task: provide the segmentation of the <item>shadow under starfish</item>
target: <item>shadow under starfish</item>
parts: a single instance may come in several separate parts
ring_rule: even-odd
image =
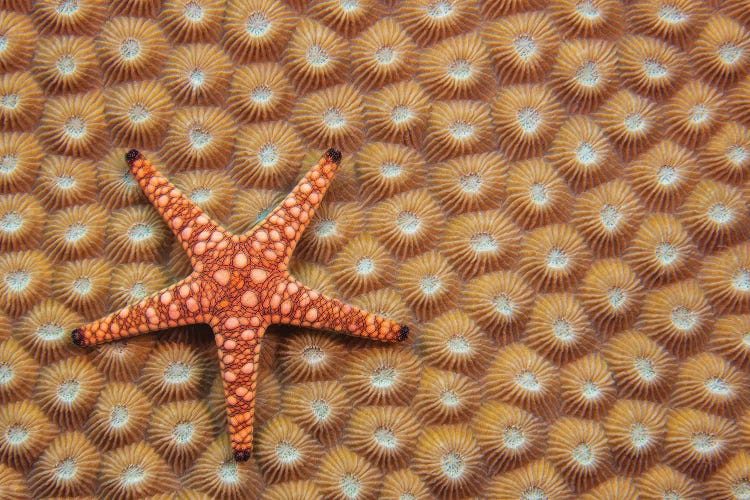
[[[194,273],[185,279],[139,302],[74,330],[71,338],[77,346],[90,346],[178,326],[205,322],[212,327],[217,345],[227,407],[228,423],[235,460],[244,461],[251,456],[257,373],[262,337],[269,324],[285,324],[321,329],[383,341],[404,341],[409,333],[408,327],[321,294],[294,279],[288,272],[288,262],[298,241],[329,186],[341,161],[341,152],[330,148],[283,201],[247,233],[240,235],[231,234],[210,218],[157,171],[141,153],[133,149],[126,154],[126,161],[149,200],[163,217],[190,257]]]

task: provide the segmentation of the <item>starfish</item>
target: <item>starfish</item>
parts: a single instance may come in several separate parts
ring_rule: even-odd
[[[223,228],[173,185],[137,150],[130,150],[125,157],[130,169],[146,195],[181,243],[190,258],[193,270],[190,276],[138,302],[74,330],[71,339],[77,346],[91,346],[173,327],[202,323],[210,325],[215,335],[227,408],[228,425],[235,461],[246,461],[251,454],[258,365],[262,336],[270,324],[283,324],[320,329],[382,341],[398,342],[407,339],[408,327],[329,297],[297,281],[288,273],[288,262],[298,241],[329,186],[341,161],[341,152],[330,148],[280,204],[245,234],[235,235]]]

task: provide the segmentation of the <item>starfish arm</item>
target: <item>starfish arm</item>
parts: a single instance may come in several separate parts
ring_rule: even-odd
[[[90,346],[122,339],[172,327],[183,326],[203,322],[206,309],[200,298],[200,283],[189,277],[136,303],[129,305],[105,317],[73,330],[72,339],[75,344],[81,346]]]
[[[157,210],[188,253],[190,257],[202,255],[208,249],[215,247],[220,240],[224,238],[224,229],[206,215],[201,208],[181,192],[165,177],[159,173],[145,156],[136,150],[131,150],[126,155],[126,160],[133,174],[149,200]]]
[[[255,227],[247,233],[246,237],[252,241],[258,241],[267,246],[263,254],[270,262],[283,262],[290,255],[321,201],[334,177],[341,160],[341,152],[330,148],[326,153],[277,207],[271,212]]]
[[[370,339],[391,342],[399,342],[404,340],[408,337],[409,328],[390,319],[363,310],[334,298],[330,298],[290,278],[285,291],[271,296],[267,306],[273,322],[311,328],[327,330]]]
[[[241,326],[236,317],[219,318],[212,326],[215,334],[227,407],[227,415],[232,447],[236,461],[244,461],[250,458],[252,449],[256,391],[257,387],[257,371],[260,357],[261,341],[266,328],[259,316],[250,317],[250,322],[259,326]]]

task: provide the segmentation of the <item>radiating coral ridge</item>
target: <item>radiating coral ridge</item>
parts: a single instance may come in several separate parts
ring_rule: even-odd
[[[748,0],[0,0],[0,498],[359,500],[734,500],[750,498],[750,4]],[[407,342],[371,342],[368,338],[398,341],[404,324],[410,328]]]

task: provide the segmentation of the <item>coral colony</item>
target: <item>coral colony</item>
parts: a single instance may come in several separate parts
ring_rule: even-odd
[[[750,4],[742,0],[0,0],[0,498],[217,499],[445,500],[747,498],[750,482]]]

